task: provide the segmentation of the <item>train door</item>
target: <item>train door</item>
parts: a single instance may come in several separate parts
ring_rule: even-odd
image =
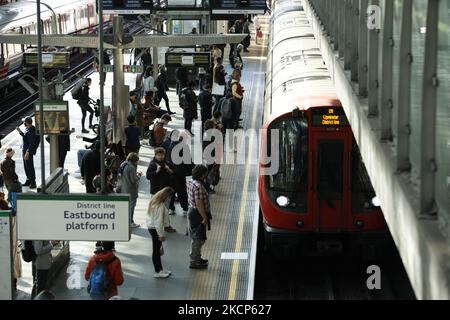
[[[314,159],[313,170],[312,188],[313,208],[315,216],[315,223],[316,229],[320,232],[339,232],[345,226],[348,198],[348,171],[349,156],[351,151],[351,141],[348,132],[342,131],[324,131],[315,131],[312,137],[312,146],[311,150]]]

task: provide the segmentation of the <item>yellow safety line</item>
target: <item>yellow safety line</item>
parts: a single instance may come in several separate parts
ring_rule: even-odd
[[[236,240],[235,247],[235,252],[240,252],[243,235],[243,228],[245,217],[245,211],[247,199],[247,193],[249,181],[250,171],[250,161],[253,154],[253,145],[254,135],[252,134],[249,141],[249,153],[247,159],[243,189],[239,217],[239,221]],[[235,259],[233,265],[229,289],[228,300],[234,300],[236,296],[237,282],[240,259]],[[257,112],[253,112],[252,125],[255,128],[256,120],[256,116]],[[264,57],[263,56],[265,43],[265,38],[263,38],[262,49],[260,54],[260,58]],[[262,64],[263,59],[260,59],[258,72],[261,72],[263,63]],[[257,85],[256,95],[254,95],[255,98],[259,96],[260,89]],[[253,110],[256,110],[257,106],[257,99],[254,100]],[[262,85],[265,86],[265,83]]]

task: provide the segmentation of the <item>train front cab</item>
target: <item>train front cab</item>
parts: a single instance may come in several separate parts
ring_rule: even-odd
[[[386,225],[374,191],[354,139],[343,109],[339,106],[309,108],[305,110],[295,110],[270,121],[264,128],[266,133],[263,139],[263,151],[261,158],[259,184],[259,195],[265,246],[277,255],[285,256],[335,254],[362,254],[370,258],[379,251],[387,236]],[[266,155],[272,156],[272,148],[279,150],[279,167],[276,173],[270,172],[271,163],[267,164]],[[276,139],[273,129],[278,129],[278,142],[270,140]]]

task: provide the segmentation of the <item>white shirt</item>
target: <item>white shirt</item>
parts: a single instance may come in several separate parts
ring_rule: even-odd
[[[151,91],[154,87],[155,79],[151,76],[148,77],[144,78],[143,83],[144,94],[146,94],[146,92]]]
[[[156,207],[150,208],[149,209],[147,213],[146,223],[148,229],[156,229],[157,232],[160,237],[165,235],[164,227],[169,225],[168,209],[167,208],[164,203],[162,203]]]

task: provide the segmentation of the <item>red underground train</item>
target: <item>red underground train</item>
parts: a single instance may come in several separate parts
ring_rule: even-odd
[[[279,6],[274,2],[272,14],[266,77],[265,108],[258,189],[265,245],[274,255],[289,256],[300,254],[359,253],[370,257],[376,253],[388,234],[386,223],[344,111],[339,100],[308,20],[299,2],[292,6]]]

